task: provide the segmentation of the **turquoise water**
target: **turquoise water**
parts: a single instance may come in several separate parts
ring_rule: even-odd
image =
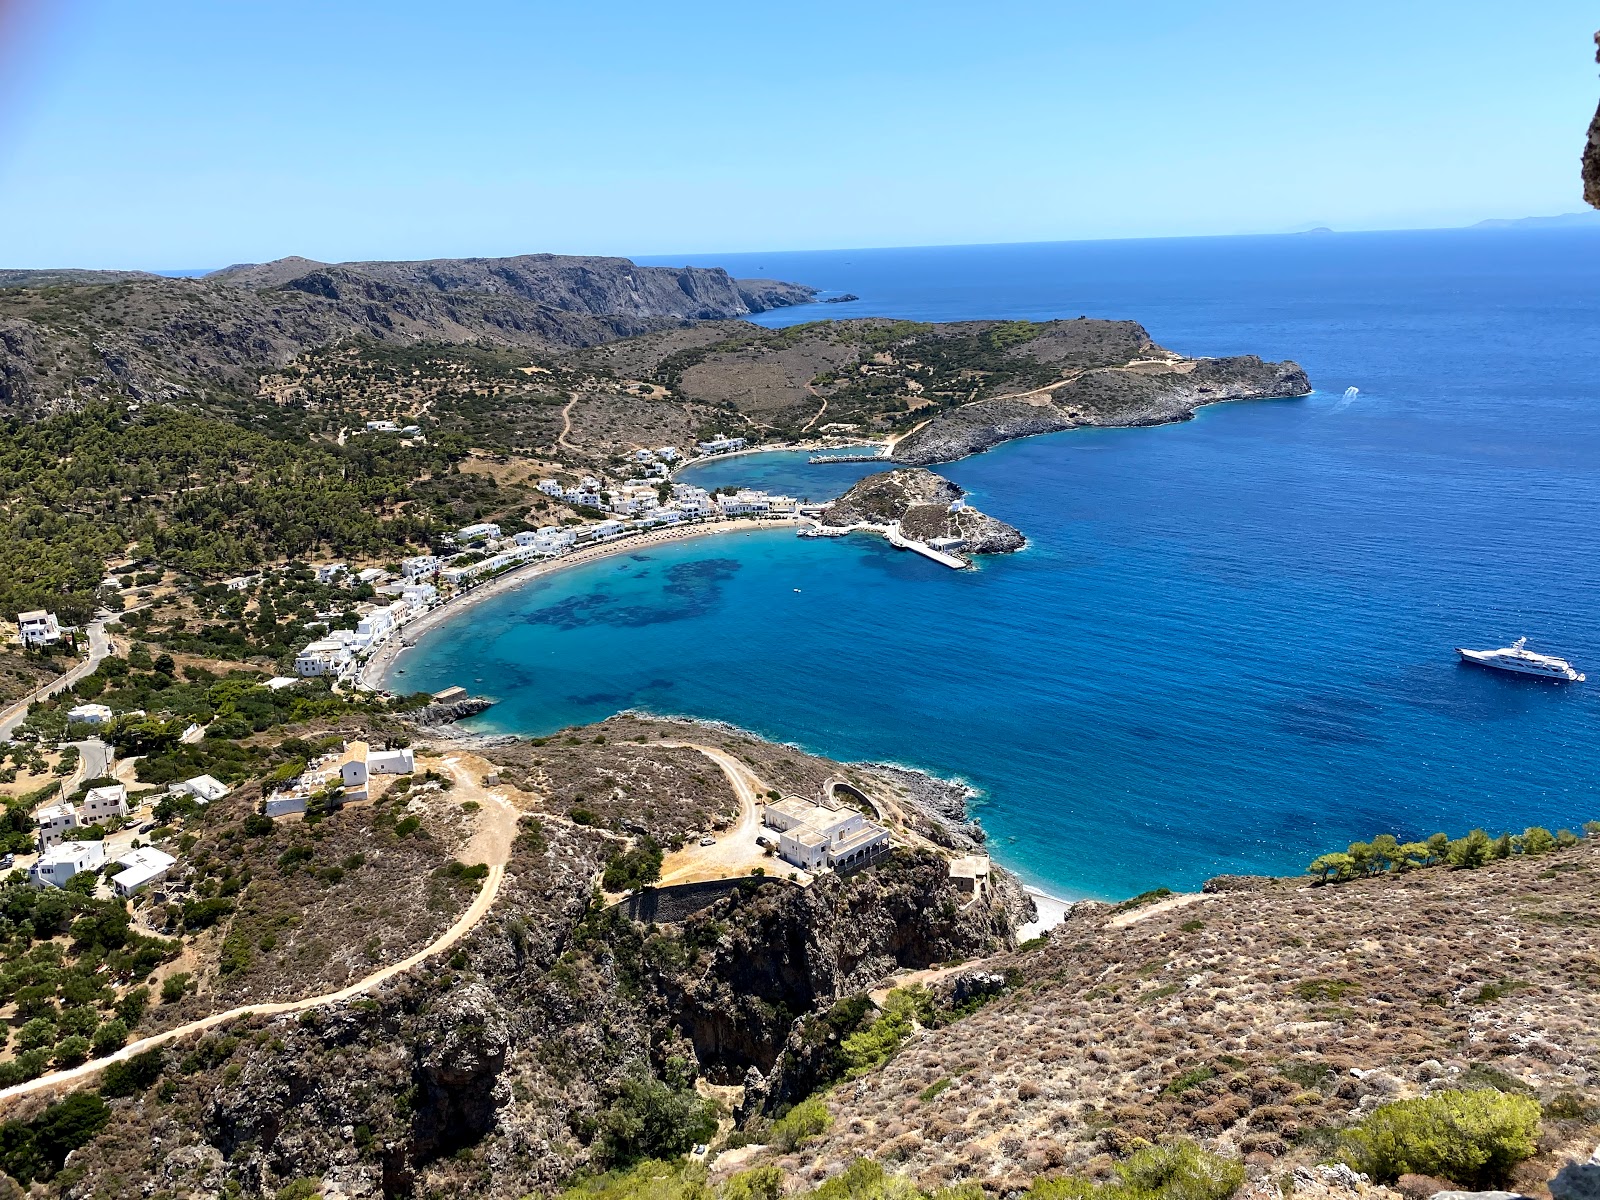
[[[1299,358],[1320,390],[1308,399],[1216,406],[1191,422],[1154,429],[1079,431],[1013,443],[941,470],[1032,539],[1028,550],[957,574],[868,537],[806,542],[781,529],[707,538],[587,564],[486,602],[408,651],[394,685],[407,689],[461,683],[502,700],[475,728],[540,733],[630,707],[728,720],[836,757],[890,759],[967,779],[984,793],[976,806],[999,858],[1054,892],[1115,897],[1160,884],[1187,888],[1220,871],[1295,871],[1318,851],[1373,834],[1572,824],[1598,815],[1600,672],[1600,385],[1600,236],[1589,233],[1354,235],[704,259],[862,294],[861,308],[920,317],[1125,315],[1141,318],[1160,342],[1192,354],[1252,351]],[[1564,689],[1457,665],[1454,645],[1497,645],[1520,634],[1590,670],[1598,682]],[[871,465],[811,468],[792,455],[746,455],[699,470],[699,483],[761,483],[816,497],[839,491]]]

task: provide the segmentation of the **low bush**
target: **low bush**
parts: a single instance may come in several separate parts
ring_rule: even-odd
[[[1394,1182],[1402,1173],[1441,1177],[1474,1189],[1493,1189],[1506,1181],[1513,1166],[1535,1154],[1541,1114],[1539,1103],[1529,1096],[1489,1090],[1453,1091],[1384,1105],[1341,1136],[1342,1161],[1382,1182]]]
[[[1027,1200],[1225,1200],[1238,1190],[1245,1178],[1242,1163],[1210,1153],[1190,1141],[1141,1148],[1116,1167],[1116,1179],[1098,1185],[1079,1176],[1061,1176],[1037,1179],[1025,1196]]]
[[[771,1143],[785,1152],[791,1152],[808,1138],[821,1135],[831,1127],[832,1117],[821,1097],[811,1097],[796,1105],[772,1126],[770,1137]]]

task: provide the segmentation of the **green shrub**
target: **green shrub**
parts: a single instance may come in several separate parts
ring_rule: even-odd
[[[100,1025],[92,1035],[91,1043],[94,1056],[98,1058],[107,1056],[122,1048],[127,1041],[128,1029],[122,1020],[114,1018]]]
[[[1115,1168],[1122,1185],[1137,1194],[1158,1196],[1164,1200],[1224,1200],[1238,1190],[1245,1178],[1242,1164],[1205,1151],[1189,1140],[1168,1145],[1148,1147],[1138,1151]]]
[[[721,1188],[721,1200],[780,1200],[783,1194],[783,1183],[784,1173],[781,1168],[769,1165],[749,1169],[731,1176]]]
[[[808,1138],[821,1135],[831,1127],[832,1117],[823,1100],[814,1096],[796,1105],[784,1116],[773,1124],[771,1132],[771,1143],[785,1152],[791,1152]]]
[[[698,1143],[710,1141],[717,1129],[716,1105],[687,1087],[677,1088],[640,1072],[623,1081],[609,1106],[600,1114],[598,1134],[604,1161],[620,1167],[646,1158],[659,1158],[682,1154]]]
[[[919,1093],[919,1099],[924,1102],[930,1101],[938,1096],[952,1084],[952,1079],[948,1077],[943,1077],[928,1086]]]
[[[163,1058],[160,1049],[153,1049],[133,1056],[126,1060],[109,1064],[102,1073],[101,1094],[109,1098],[120,1098],[134,1095],[149,1088],[159,1079],[163,1069]]]
[[[624,851],[614,852],[606,863],[602,880],[603,887],[611,893],[634,890],[654,882],[660,878],[663,855],[662,847],[653,839],[645,835],[634,847]]]
[[[1490,1090],[1446,1091],[1433,1096],[1400,1101],[1379,1108],[1341,1136],[1342,1160],[1380,1182],[1392,1182],[1409,1173],[1445,1178],[1469,1188],[1490,1189],[1505,1182],[1514,1165],[1535,1154],[1541,1111],[1536,1099]]]
[[[67,1068],[79,1065],[89,1057],[91,1050],[91,1044],[88,1038],[81,1035],[72,1035],[56,1044],[54,1061],[58,1067]]]

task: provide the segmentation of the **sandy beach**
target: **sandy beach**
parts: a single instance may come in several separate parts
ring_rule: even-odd
[[[1044,934],[1061,923],[1072,907],[1072,902],[1051,896],[1032,886],[1026,886],[1025,890],[1035,903],[1037,916],[1035,920],[1019,928],[1015,934],[1019,943]]]
[[[455,596],[406,625],[365,662],[356,678],[357,686],[365,690],[381,690],[392,667],[412,642],[432,629],[467,612],[473,605],[542,577],[618,553],[634,552],[661,544],[705,536],[745,532],[761,529],[797,527],[798,521],[791,518],[768,518],[713,521],[658,529],[585,548],[556,558],[533,561]]]

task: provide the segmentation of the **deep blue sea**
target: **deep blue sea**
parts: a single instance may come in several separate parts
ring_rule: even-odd
[[[537,734],[629,707],[723,719],[840,759],[889,759],[970,781],[996,857],[1056,894],[1120,897],[1157,885],[1188,888],[1219,872],[1295,872],[1317,853],[1372,835],[1572,825],[1600,814],[1600,231],[1320,235],[697,257],[694,262],[860,294],[860,302],[765,314],[765,324],[872,314],[927,319],[1106,316],[1139,319],[1160,343],[1188,354],[1252,353],[1301,361],[1318,389],[1310,398],[1217,406],[1191,422],[1154,429],[1071,432],[1009,444],[941,470],[1032,540],[1028,550],[958,574],[867,537],[808,542],[781,530],[708,538],[579,567],[477,606],[406,654],[393,684],[405,690],[459,683],[501,699],[475,728]],[[843,490],[865,467],[808,468],[796,455],[749,455],[700,470],[699,482],[763,484],[818,498]],[[1590,671],[1592,683],[1562,687],[1457,665],[1454,646],[1499,646],[1520,635]]]

